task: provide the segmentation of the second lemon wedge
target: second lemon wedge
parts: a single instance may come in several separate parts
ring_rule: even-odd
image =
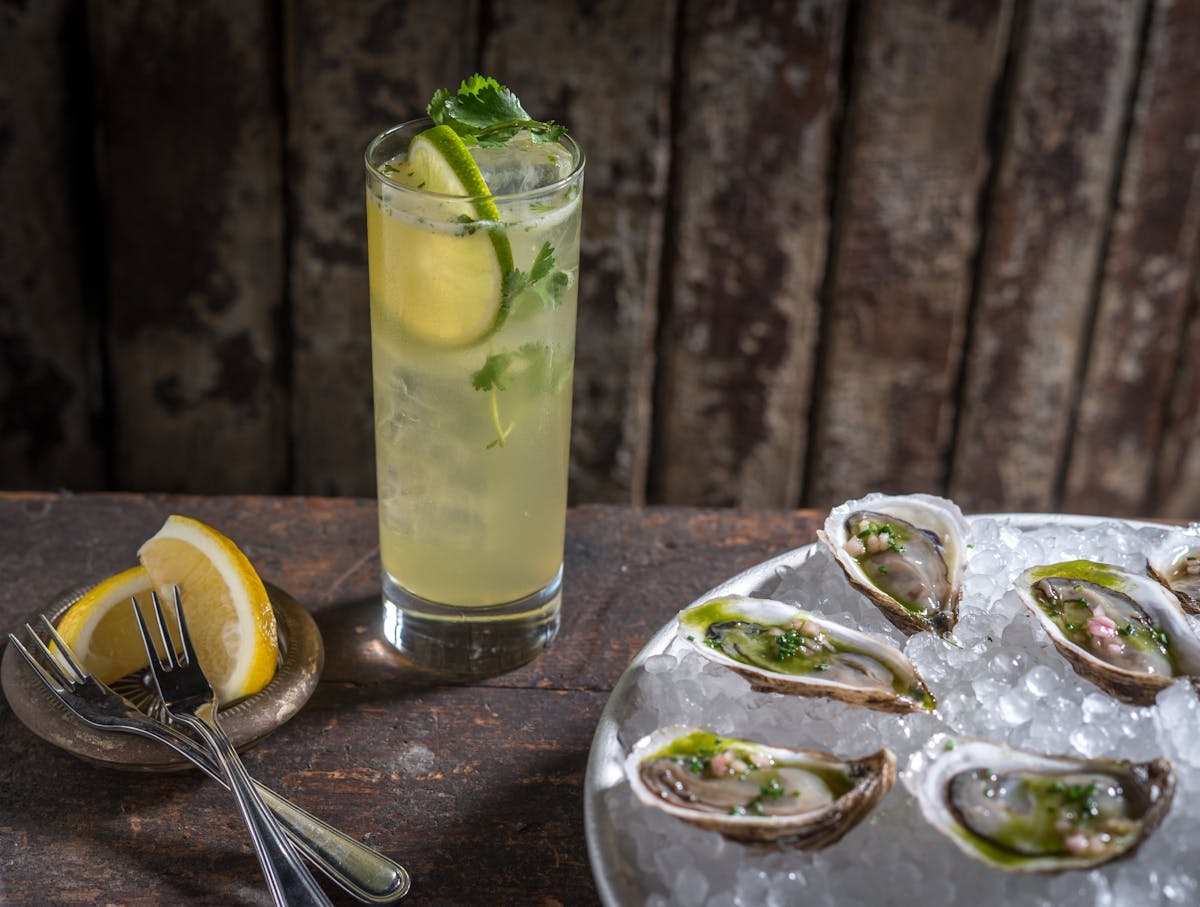
[[[87,669],[107,684],[149,664],[129,606],[130,599],[136,597],[140,608],[152,627],[154,619],[149,594],[154,585],[147,570],[139,566],[115,575],[96,585],[64,614],[56,628]]]

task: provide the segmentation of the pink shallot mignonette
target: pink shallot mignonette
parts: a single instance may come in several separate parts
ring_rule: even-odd
[[[735,749],[726,749],[712,758],[711,765],[711,772],[718,777],[724,777],[730,775],[740,775],[757,766],[753,760],[748,757],[744,759]]]
[[[949,635],[957,620],[971,527],[957,506],[948,499],[923,494],[889,495],[874,493],[833,508],[818,535],[844,571],[849,582],[872,601],[892,624],[908,635],[929,631]]]
[[[926,820],[969,856],[1001,870],[1022,872],[1053,872],[1097,866],[1133,854],[1167,815],[1173,796],[1176,775],[1170,762],[1163,758],[1141,763],[1038,753],[978,739],[938,737],[912,759],[905,774]]]
[[[1200,644],[1175,596],[1149,577],[1093,561],[1079,560],[1029,568],[1016,579],[1016,591],[1059,651],[1071,663],[1076,672],[1124,702],[1141,705],[1153,704],[1158,692],[1183,677],[1196,684],[1200,676]]]
[[[822,848],[837,842],[860,822],[888,792],[895,781],[895,757],[886,748],[858,759],[844,759],[826,752],[771,745],[715,733],[705,728],[675,725],[659,729],[636,743],[625,762],[626,777],[635,796],[642,804],[735,841],[765,843],[808,850]]]
[[[1102,607],[1096,606],[1087,622],[1087,629],[1092,637],[1092,648],[1110,655],[1121,655],[1125,649],[1125,645],[1118,636],[1118,628],[1116,622],[1105,614]]]

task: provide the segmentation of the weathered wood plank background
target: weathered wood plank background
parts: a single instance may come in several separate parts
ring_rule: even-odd
[[[820,508],[872,489],[949,492],[969,511],[1013,509],[1200,518],[1200,112],[1200,0],[762,0],[556,3],[549,0],[248,0],[0,1],[0,488],[374,494],[361,152],[375,132],[419,112],[432,91],[480,68],[513,86],[533,112],[569,123],[588,154],[572,466],[573,500]]]

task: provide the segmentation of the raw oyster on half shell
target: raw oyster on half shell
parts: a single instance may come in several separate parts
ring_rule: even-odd
[[[948,499],[922,494],[895,496],[872,494],[861,499],[849,501],[833,509],[818,536],[827,545],[853,585],[869,596],[888,620],[908,635],[928,630],[947,634],[957,621],[969,526],[958,507]]]
[[[1018,576],[1016,589],[1027,608],[1034,614],[1061,654],[1070,661],[1076,672],[1124,702],[1141,705],[1153,704],[1158,692],[1182,677],[1200,678],[1200,640],[1194,635],[1175,596],[1150,577],[1094,561],[1078,560],[1030,568]]]
[[[709,660],[725,666],[745,677],[755,690],[807,696],[823,696],[890,712],[932,711],[937,703],[924,680],[903,653],[885,640],[842,625],[790,604],[768,599],[729,595],[691,606],[678,615],[678,636]]]
[[[859,822],[887,794],[895,780],[895,758],[886,748],[860,760],[844,761],[828,753],[770,746],[747,740],[717,735],[705,728],[678,726],[663,727],[639,741],[626,759],[625,770],[633,792],[641,802],[702,828],[715,831],[733,840],[747,842],[775,842],[815,850],[835,843]]]
[[[1180,531],[1173,531],[1167,533],[1147,551],[1147,569],[1151,576],[1175,594],[1184,609],[1193,614],[1200,614],[1200,536]]]
[[[967,855],[1002,870],[1051,872],[1091,867],[1132,854],[1161,822],[1170,807],[1175,785],[1173,766],[1165,758],[1143,763],[1040,754],[980,740],[948,740],[915,781],[915,793],[925,819]]]

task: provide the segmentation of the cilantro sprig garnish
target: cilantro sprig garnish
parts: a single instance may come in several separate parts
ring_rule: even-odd
[[[563,270],[555,270],[556,261],[553,246],[546,241],[538,251],[528,273],[514,267],[504,275],[502,285],[502,308],[509,313],[509,317],[519,317],[521,307],[514,305],[526,291],[532,291],[533,298],[541,303],[544,309],[557,309],[561,304],[564,291],[571,286],[572,276]]]
[[[472,385],[476,390],[489,392],[492,422],[496,433],[495,439],[486,445],[487,450],[498,446],[503,447],[515,423],[504,426],[499,409],[498,392],[508,389],[509,373],[516,359],[532,359],[537,355],[537,351],[531,347],[528,351],[523,347],[515,352],[505,352],[490,354],[482,367],[471,376]]]
[[[555,349],[543,342],[532,341],[516,349],[489,354],[481,368],[471,375],[472,386],[477,390],[489,392],[491,416],[496,435],[486,448],[503,447],[515,425],[511,421],[506,426],[500,412],[498,392],[506,390],[517,376],[531,386],[553,391],[570,365],[570,359],[555,356]],[[553,246],[548,241],[541,246],[528,272],[514,267],[503,276],[501,309],[506,320],[515,320],[542,309],[556,309],[562,304],[564,291],[571,285],[572,277],[565,271],[557,270]]]
[[[495,438],[486,445],[487,449],[504,446],[516,423],[509,420],[507,426],[500,412],[499,394],[519,381],[532,388],[553,392],[569,372],[572,362],[571,357],[562,355],[558,347],[539,341],[530,341],[515,349],[489,354],[481,368],[472,374],[471,383],[476,390],[488,392],[490,396],[490,409]]]
[[[462,82],[455,93],[439,88],[428,106],[428,114],[436,124],[449,126],[468,144],[503,145],[520,130],[529,130],[534,143],[555,142],[566,132],[566,127],[547,121],[534,120],[525,110],[514,93],[493,78],[475,74]]]

